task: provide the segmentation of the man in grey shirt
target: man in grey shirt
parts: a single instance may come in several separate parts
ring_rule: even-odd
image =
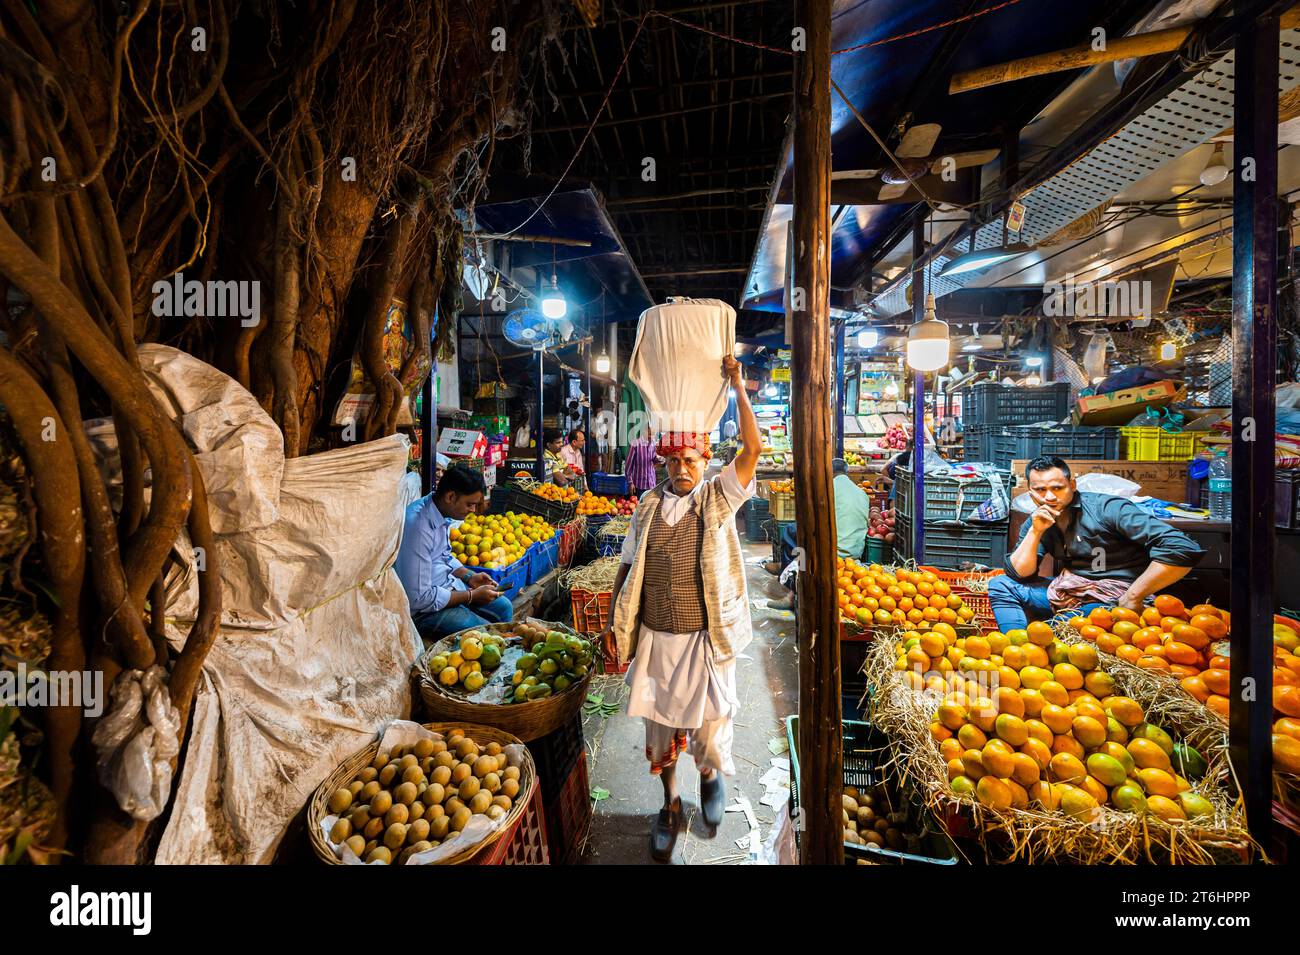
[[[1140,612],[1146,598],[1174,584],[1194,568],[1204,550],[1186,534],[1146,512],[1128,498],[1078,491],[1067,464],[1059,457],[1041,457],[1029,463],[1026,473],[1030,494],[1037,508],[1023,527],[1018,545],[1005,561],[1007,574],[989,581],[990,602],[999,630],[1020,629],[1031,619],[1045,620],[1062,607],[1052,599],[1060,594],[1061,577],[1053,589],[1053,581],[1038,576],[1041,560],[1052,555],[1056,575],[1072,575],[1073,591],[1085,606],[1106,602]]]

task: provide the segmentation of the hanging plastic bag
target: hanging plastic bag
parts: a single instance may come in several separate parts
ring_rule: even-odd
[[[144,670],[124,670],[114,683],[109,712],[96,726],[92,739],[98,756],[97,765],[99,780],[113,794],[122,810],[137,820],[148,821],[161,815],[171,794],[172,761],[179,753],[180,715],[170,699],[166,672],[160,665]]]
[[[999,475],[994,472],[987,472],[984,476],[990,485],[991,495],[989,499],[980,503],[971,517],[971,521],[982,522],[997,522],[1007,518],[1010,510],[1010,502],[1008,493]]]
[[[716,299],[669,299],[667,304],[654,306],[642,313],[628,373],[643,395],[650,417],[650,426],[657,432],[709,433],[716,427],[727,407],[729,387],[721,368],[723,358],[733,354],[735,343],[735,311],[730,305]]]

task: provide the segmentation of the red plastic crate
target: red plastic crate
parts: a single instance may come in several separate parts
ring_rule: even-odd
[[[558,565],[563,568],[569,567],[572,563],[575,556],[585,528],[585,519],[577,518],[559,527],[560,537],[558,555]]]
[[[604,630],[609,619],[612,592],[602,592],[596,593],[575,587],[570,593],[572,605],[574,630],[587,635],[599,634]]]
[[[549,864],[545,817],[540,786],[534,786],[527,808],[507,833],[463,863],[473,865],[544,865]]]
[[[968,587],[962,585],[961,581],[976,577],[988,580],[1005,572],[998,570],[981,573],[942,570],[941,568],[924,566],[919,569],[931,571],[940,579],[949,584],[952,593],[961,597],[964,603],[975,613],[970,623],[984,631],[991,631],[997,627],[987,592],[977,594],[970,591]]]
[[[543,800],[548,853],[552,864],[562,865],[575,864],[581,855],[580,850],[592,818],[592,804],[585,753],[577,762],[562,788],[553,798]]]

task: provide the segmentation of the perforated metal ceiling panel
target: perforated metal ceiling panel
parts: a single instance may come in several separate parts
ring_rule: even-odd
[[[1114,197],[1167,162],[1181,156],[1233,124],[1234,55],[1230,52],[1123,127],[1114,135],[1050,179],[1019,198],[1027,208],[1021,239],[1032,244],[1053,234],[1108,199]],[[1300,85],[1300,31],[1283,30],[1280,38],[1279,93]],[[938,256],[929,267],[929,288],[937,298],[957,290],[977,276],[977,272],[950,278],[936,277],[946,262],[968,248],[966,239],[950,256]],[[871,305],[876,314],[893,315],[907,310],[906,292],[910,276]],[[982,226],[975,235],[975,249],[1000,247],[1003,237],[1002,219]]]

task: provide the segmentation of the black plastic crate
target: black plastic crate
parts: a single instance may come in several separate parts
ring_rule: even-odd
[[[1300,528],[1300,470],[1284,470],[1275,472],[1275,523],[1277,527],[1291,529]],[[1207,496],[1206,506],[1208,507],[1208,489]]]
[[[581,710],[561,727],[526,744],[534,760],[544,802],[550,803],[564,786],[580,759],[584,758],[585,744]]]
[[[980,565],[996,569],[1003,568],[1008,546],[1009,522],[1004,520],[987,524],[926,523],[922,564],[943,569],[961,569],[963,564]],[[899,516],[896,521],[895,551],[899,559],[913,559],[912,527],[909,519]]]
[[[1052,455],[1067,459],[1092,460],[1114,460],[1120,456],[1120,432],[1118,428],[1081,426],[1060,426],[1048,429],[1029,425],[972,425],[964,431],[965,460],[986,462],[1009,469],[1013,460],[1032,460],[1041,455]]]
[[[782,552],[782,532],[785,527],[793,527],[795,522],[791,521],[785,522],[772,520],[768,522],[770,540],[772,545],[772,561],[781,564],[784,569],[785,563]]]
[[[862,669],[872,642],[865,640],[840,640],[841,669],[841,692],[845,718],[860,718],[863,712],[862,702],[867,690],[867,681]]]
[[[575,516],[577,502],[563,503],[548,500],[530,492],[506,485],[493,488],[488,514],[501,514],[511,510],[541,517],[554,526],[567,522]]]
[[[768,540],[764,525],[770,518],[770,511],[769,502],[763,498],[753,497],[748,502],[745,518],[747,539],[752,542],[763,542]]]
[[[925,521],[968,519],[977,506],[994,495],[989,481],[980,479],[960,480],[950,477],[926,474],[924,478],[925,486]],[[896,469],[895,483],[896,493],[895,500],[896,516],[908,518],[913,517],[913,473],[908,469],[900,467]],[[998,469],[998,476],[1009,498],[1012,487],[1010,469]]]
[[[998,382],[982,382],[962,391],[962,420],[964,426],[1006,424],[1033,424],[1049,421],[1058,422],[1070,415],[1070,394],[1068,381],[1038,386],[1008,386]]]

